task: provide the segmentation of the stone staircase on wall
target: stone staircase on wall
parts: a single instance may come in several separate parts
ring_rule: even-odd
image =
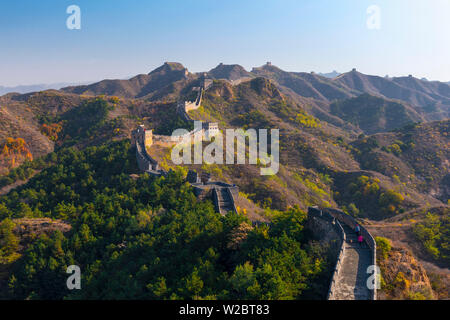
[[[204,183],[199,180],[196,173],[190,171],[187,178],[188,182],[194,187],[194,192],[198,200],[202,201],[212,196],[216,211],[222,215],[226,215],[230,211],[238,212],[237,211],[234,198],[238,196],[238,187],[235,185],[231,185],[224,182],[210,182]],[[151,157],[147,152],[144,145],[137,141],[135,142],[136,154],[136,159],[140,170],[154,176],[163,176],[168,175],[166,171],[160,168],[158,162]]]
[[[150,157],[146,150],[145,145],[141,144],[140,142],[136,141],[135,143],[136,153],[136,157],[139,169],[143,171],[152,175],[158,176],[165,175],[168,173],[161,169],[157,161]]]
[[[225,215],[230,211],[236,211],[236,210],[232,196],[231,192],[230,191],[227,187],[224,187],[220,188],[214,188],[214,193],[215,193],[217,197],[216,204],[216,209],[221,215]]]

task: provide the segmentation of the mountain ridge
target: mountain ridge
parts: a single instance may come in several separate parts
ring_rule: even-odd
[[[378,80],[355,75],[371,93],[361,93],[347,84],[347,80],[340,82],[311,73],[288,73],[270,64],[253,70],[251,78],[236,65],[217,69],[216,76],[225,79],[214,79],[202,93],[202,102],[199,108],[188,113],[192,119],[218,123],[220,128],[276,128],[280,130],[280,169],[275,176],[260,176],[260,165],[219,165],[184,165],[180,169],[170,162],[170,148],[153,145],[147,151],[171,174],[196,170],[201,177],[208,173],[212,180],[238,185],[240,191],[235,210],[247,217],[259,215],[269,222],[279,212],[295,209],[302,213],[310,206],[337,207],[365,224],[384,225],[386,220],[399,218],[402,224],[417,216],[409,214],[421,210],[439,213],[449,207],[445,203],[450,191],[448,187],[448,143],[449,119],[429,122],[419,109],[407,102],[376,95]],[[204,73],[191,73],[181,64],[168,63],[146,74],[137,75],[123,82],[109,81],[63,90],[51,90],[23,95],[11,94],[0,97],[1,111],[5,113],[0,124],[0,145],[3,174],[0,178],[0,186],[9,207],[17,215],[40,214],[39,209],[43,189],[55,195],[45,209],[55,211],[54,217],[65,219],[66,211],[60,209],[62,201],[69,206],[83,197],[94,195],[85,189],[96,185],[102,190],[111,170],[117,175],[112,182],[122,190],[119,198],[132,194],[145,203],[161,195],[162,207],[148,214],[157,217],[174,213],[181,218],[185,211],[170,210],[171,188],[163,192],[157,188],[149,193],[148,187],[156,187],[151,177],[137,170],[135,152],[129,145],[130,132],[141,124],[159,134],[170,134],[175,128],[186,128],[187,124],[179,115],[177,101],[191,101],[203,84]],[[399,79],[396,87],[408,86],[431,97],[441,88],[423,86],[410,79]],[[147,209],[137,211],[137,221],[130,218],[130,233],[147,220]],[[182,203],[212,206],[210,202],[196,201],[193,196]],[[16,151],[28,151],[34,156],[32,162]],[[54,176],[64,165],[66,170],[55,183]],[[116,207],[100,206],[108,209],[112,217],[117,217]],[[447,244],[444,240],[438,247],[444,255]],[[188,188],[181,175],[176,181]],[[205,211],[203,206],[192,218]],[[343,99],[332,99],[340,93]],[[307,89],[311,96],[302,96]],[[126,97],[112,96],[116,92]],[[426,260],[435,263],[433,256]],[[96,197],[102,204],[104,197]],[[76,195],[70,190],[79,190]]]
[[[291,88],[292,77],[297,78],[297,82],[302,82],[305,87],[304,91],[299,90],[303,97],[311,97],[330,101],[337,98],[348,97],[363,93],[369,93],[383,96],[387,98],[404,100],[415,105],[434,102],[440,99],[446,105],[450,104],[450,83],[435,81],[424,81],[411,76],[388,78],[363,74],[355,70],[340,74],[333,78],[328,78],[321,73],[291,72],[285,71],[269,63],[260,67],[254,67],[250,72],[238,64],[227,65],[222,63],[207,72],[200,72],[195,75],[191,74],[181,63],[173,62],[167,62],[146,75],[165,74],[180,72],[197,77],[202,74],[206,74],[215,79],[223,79],[235,81],[244,78],[251,78],[257,76],[264,76],[276,81],[283,80],[279,84]],[[122,83],[121,87],[126,87],[125,82],[131,82],[130,86],[135,87],[139,81],[150,81],[143,75],[137,75],[127,80],[117,79],[109,79],[83,86],[73,86],[62,88],[63,91],[72,92],[79,92],[91,86],[91,94],[101,94],[99,90],[106,89],[101,86],[96,90],[94,86],[106,82],[113,82]],[[334,95],[326,91],[333,89],[342,93],[334,92]],[[136,95],[136,90],[132,90],[128,96]]]

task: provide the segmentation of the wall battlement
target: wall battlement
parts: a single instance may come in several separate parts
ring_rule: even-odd
[[[200,201],[209,198],[213,201],[216,211],[225,216],[229,211],[238,212],[235,204],[235,200],[239,195],[239,190],[238,186],[219,181],[215,182],[208,180],[201,179],[196,172],[190,170],[186,179],[194,187],[194,193]],[[133,142],[136,149],[136,159],[140,170],[154,176],[164,176],[168,173],[160,167],[157,161],[152,158],[147,152],[143,143],[137,139]]]
[[[359,224],[364,241],[364,247],[357,244],[354,230],[358,222],[352,217],[339,210],[330,208],[319,209],[318,207],[308,207],[308,219],[321,219],[328,222],[332,226],[339,237],[341,243],[327,297],[328,300],[341,300],[345,299],[364,300],[376,300],[377,295],[376,288],[372,289],[368,289],[368,275],[367,271],[370,266],[376,266],[376,243],[373,237],[364,227]],[[376,267],[372,275],[376,280]]]
[[[148,148],[154,144],[169,147],[184,141],[191,141],[194,143],[202,141],[210,141],[212,137],[218,134],[219,130],[218,122],[204,122],[201,129],[195,128],[191,131],[185,134],[186,135],[175,136],[153,135],[152,130],[145,129],[144,125],[140,125],[137,129],[132,132],[132,141],[133,145],[137,141],[141,142]],[[177,104],[176,110],[178,115],[184,120],[193,123],[194,121],[188,114],[189,111],[198,109],[201,105],[203,92],[212,85],[212,80],[204,78],[201,83],[201,87],[194,87],[193,90],[198,91],[197,97],[195,101],[186,101],[180,100]]]
[[[237,212],[235,201],[239,195],[239,187],[234,184],[229,184],[224,182],[218,181],[210,181],[210,179],[204,177],[200,178],[196,172],[191,170],[188,173],[187,178],[188,182],[190,182],[194,189],[194,193],[197,197],[197,198],[202,200],[209,197],[213,201],[216,211],[222,215],[226,215],[230,211]]]
[[[176,136],[154,135],[152,130],[145,129],[144,125],[140,125],[137,129],[133,130],[131,135],[132,145],[136,147],[136,156],[138,164],[140,170],[156,176],[165,175],[167,174],[152,157],[148,154],[146,149],[150,147],[154,144],[169,147],[184,141],[198,142],[203,141],[210,141],[219,131],[218,123],[208,123],[202,123],[201,128],[197,128],[183,135]],[[195,171],[189,171],[187,178],[188,182],[193,186],[195,194],[200,201],[206,198],[211,198],[215,206],[217,212],[224,215],[231,211],[238,212],[235,204],[235,200],[239,195],[239,188],[235,185],[231,185],[224,182],[212,182],[208,180],[200,179]],[[203,92],[211,86],[213,81],[204,77],[200,86],[193,89],[198,92],[196,101],[179,101],[176,109],[178,114],[185,120],[191,122],[195,121],[189,117],[188,112],[199,108],[201,104]]]
[[[152,175],[157,176],[165,175],[168,173],[161,169],[157,161],[152,158],[147,152],[145,146],[142,142],[136,141],[135,140],[136,156],[138,166],[141,171],[146,172]]]

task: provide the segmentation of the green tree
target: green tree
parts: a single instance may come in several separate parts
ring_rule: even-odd
[[[7,218],[0,222],[0,263],[9,263],[15,256],[18,249],[19,241],[18,237],[14,234],[13,229],[14,231],[15,225],[11,219]]]
[[[377,247],[377,253],[381,259],[385,260],[385,258],[386,260],[391,249],[391,243],[389,239],[382,237],[375,237],[375,239]]]

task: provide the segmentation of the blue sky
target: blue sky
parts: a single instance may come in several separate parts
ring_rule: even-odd
[[[367,74],[398,76],[412,74],[417,77],[426,77],[431,80],[450,81],[450,0],[196,0],[25,0],[5,1],[0,2],[0,84],[9,86],[42,83],[95,81],[106,78],[124,78],[141,73],[147,73],[165,61],[180,61],[191,71],[206,71],[221,63],[239,63],[249,70],[268,61],[288,71],[307,71],[328,72],[334,69],[344,73],[354,67]],[[81,8],[81,30],[70,30],[66,28],[67,7],[74,4]],[[371,5],[377,5],[381,10],[381,30],[371,30],[366,27],[367,9]]]

